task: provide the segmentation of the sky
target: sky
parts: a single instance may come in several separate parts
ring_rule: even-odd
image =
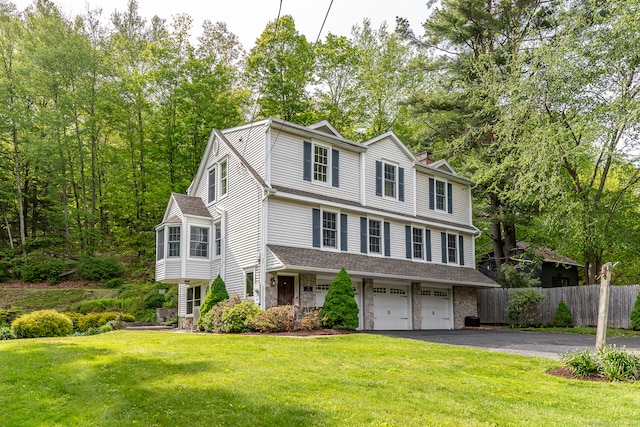
[[[394,30],[396,16],[408,18],[412,28],[416,34],[421,34],[421,23],[426,20],[428,13],[427,0],[332,0],[298,0],[282,0],[282,8],[281,15],[291,15],[294,19],[298,31],[306,36],[307,40],[315,42],[330,4],[331,8],[320,38],[324,39],[328,33],[349,36],[353,25],[362,23],[365,16],[371,20],[373,28],[377,28],[386,20],[389,30]],[[189,14],[194,20],[193,35],[197,37],[200,33],[202,22],[207,19],[213,22],[221,21],[226,23],[228,30],[236,34],[247,51],[251,49],[269,21],[276,20],[281,0],[138,0],[139,14],[150,20],[155,14],[171,23],[172,15],[183,13]],[[91,9],[101,8],[106,21],[115,10],[122,11],[126,10],[127,0],[54,0],[66,16],[73,16],[84,13],[87,3]],[[19,10],[23,10],[33,2],[29,0],[8,0],[16,5]]]

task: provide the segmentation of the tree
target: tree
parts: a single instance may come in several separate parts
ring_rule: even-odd
[[[257,40],[255,46],[250,52],[246,62],[246,77],[258,98],[257,103],[260,107],[259,116],[263,118],[270,117],[276,117],[301,124],[307,124],[310,118],[309,114],[310,106],[307,88],[311,81],[313,66],[312,45],[296,30],[294,21],[291,16],[286,15],[275,21],[269,22],[263,32]]]
[[[324,304],[321,310],[320,314],[322,325],[328,328],[351,330],[355,330],[359,324],[358,314],[359,310],[356,302],[354,298],[354,292],[352,282],[346,270],[343,267],[333,280],[326,295]]]
[[[203,329],[201,318],[203,321],[206,313],[212,310],[210,309],[220,302],[229,299],[229,295],[226,290],[226,287],[224,282],[219,275],[218,275],[211,285],[209,290],[206,295],[204,300],[200,307],[200,316],[198,320],[198,328]]]
[[[639,293],[636,299],[633,310],[632,311],[630,316],[631,324],[631,328],[634,330],[640,330],[640,295]]]

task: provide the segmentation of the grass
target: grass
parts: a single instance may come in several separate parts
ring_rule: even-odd
[[[0,341],[0,390],[0,425],[160,426],[179,425],[209,426],[380,425],[390,426],[483,425],[553,426],[560,425],[621,424],[635,422],[640,401],[637,383],[592,383],[554,377],[545,373],[548,369],[560,366],[560,362],[548,359],[512,355],[368,334],[359,334],[309,339],[278,337],[120,331],[96,336]]]
[[[73,303],[90,299],[113,298],[117,296],[117,291],[113,289],[94,289],[72,288],[50,289],[18,288],[0,287],[0,308],[16,308],[26,311],[30,311],[46,309],[55,309],[59,311],[64,311]]]
[[[576,326],[571,328],[548,327],[534,328],[518,328],[518,330],[536,332],[545,332],[568,333],[587,335],[596,335],[597,329],[594,327],[580,326]],[[640,337],[640,331],[637,331],[622,329],[607,328],[607,337]]]

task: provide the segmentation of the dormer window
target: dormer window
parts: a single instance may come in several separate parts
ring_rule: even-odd
[[[339,151],[330,147],[306,141],[303,142],[303,180],[316,183],[329,184],[334,187],[339,187]]]
[[[435,195],[436,209],[439,210],[445,210],[445,204],[446,196],[445,183],[442,181],[436,180],[435,184],[436,186],[435,191],[436,191]]]
[[[376,195],[395,199],[399,201],[404,201],[404,168],[400,167],[396,164],[384,161],[376,161]]]
[[[396,188],[397,184],[396,177],[396,166],[384,162],[384,196],[394,198],[396,197]]]
[[[329,149],[323,146],[315,145],[314,148],[313,178],[315,182],[316,181],[326,183],[328,178],[329,160]]]
[[[453,188],[451,183],[439,180],[433,178],[429,178],[429,209],[446,212],[450,214],[453,213]]]

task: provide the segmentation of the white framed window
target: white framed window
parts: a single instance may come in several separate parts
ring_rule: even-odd
[[[457,246],[458,236],[454,234],[447,234],[447,259],[448,263],[458,263],[458,257]]]
[[[201,286],[194,286],[196,287],[191,287],[187,289],[187,297],[186,301],[187,305],[187,314],[194,314],[194,307],[200,307],[201,303]]]
[[[320,145],[314,144],[313,161],[313,181],[317,182],[328,183],[329,179],[330,163],[330,148]]]
[[[214,248],[215,246],[214,255],[218,258],[221,254],[222,243],[221,232],[221,222],[220,224],[219,222],[214,225],[215,229]]]
[[[369,246],[369,253],[382,254],[382,236],[381,221],[379,220],[369,219],[368,222]]]
[[[329,211],[322,210],[322,246],[326,248],[338,248],[338,223],[337,219],[338,217],[338,213]]]
[[[383,162],[383,191],[384,196],[393,198],[397,198],[397,187],[398,183],[397,174],[397,166],[389,163]]]
[[[412,230],[412,249],[413,255],[412,253],[414,259],[424,259],[423,247],[424,249],[423,229],[414,227]]]
[[[156,260],[160,260],[164,259],[164,236],[165,232],[164,228],[157,231],[156,244]]]
[[[220,197],[222,197],[226,195],[228,191],[228,163],[227,159],[222,160],[219,165],[220,169]]]
[[[180,257],[180,247],[181,231],[181,227],[177,226],[173,227],[168,227],[168,257]]]
[[[440,210],[445,211],[446,209],[446,197],[447,199],[446,190],[447,187],[445,182],[437,180],[435,180],[435,206],[436,210]]]
[[[210,203],[215,201],[216,199],[216,170],[215,165],[213,168],[209,170],[208,175],[208,202]]]
[[[245,271],[245,297],[250,297],[254,296],[254,287],[255,275],[254,270],[248,270],[250,271]]]
[[[190,256],[197,258],[209,258],[209,228],[207,227],[191,226],[190,233]]]

